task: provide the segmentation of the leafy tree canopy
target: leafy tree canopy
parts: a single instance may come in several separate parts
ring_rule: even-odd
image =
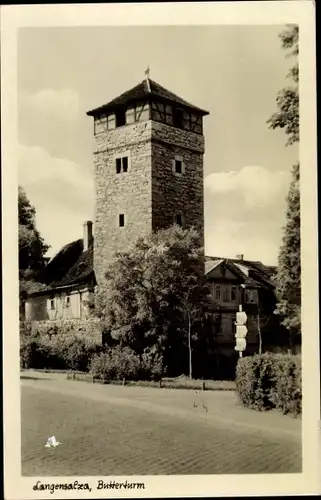
[[[296,61],[290,70],[287,76],[291,81],[291,85],[283,89],[279,92],[276,100],[277,110],[268,120],[269,127],[273,129],[280,128],[284,129],[288,137],[287,141],[287,145],[293,144],[299,141],[299,90],[298,86],[299,80],[299,73],[297,59],[299,52],[299,29],[297,25],[289,25],[280,35],[282,47],[286,50],[288,57],[295,57]]]
[[[35,209],[31,204],[23,188],[19,186],[18,197],[18,210],[19,232],[19,271],[25,274],[26,271],[34,272],[40,269],[45,264],[44,256],[49,248],[45,243],[39,232],[36,228],[35,217],[36,212]]]
[[[277,307],[277,313],[284,317],[284,324],[288,329],[300,330],[301,322],[300,314],[301,298],[301,274],[300,251],[300,188],[299,190],[300,174],[299,165],[297,164],[293,167],[292,174],[292,180],[287,199],[286,222],[282,243],[279,254],[278,265],[278,272],[276,277],[278,302]]]
[[[193,319],[192,324],[200,325],[204,312],[210,308],[208,290],[204,283],[204,272],[202,255],[203,250],[199,248],[199,235],[194,229],[185,230],[177,226],[169,228],[139,239],[129,251],[117,255],[106,276],[106,286],[98,292],[96,312],[103,318],[107,329],[115,341],[123,346],[128,346],[141,355],[146,348],[152,348],[164,357],[164,364],[166,368],[176,361],[179,365],[179,359],[188,343],[187,332],[188,328],[187,323],[189,317]],[[194,327],[190,340],[196,340],[198,330]],[[188,355],[186,350],[184,360],[188,363]]]
[[[286,221],[278,262],[278,269],[276,277],[276,289],[278,300],[276,312],[283,318],[283,323],[290,331],[290,343],[292,339],[292,333],[300,333],[301,329],[301,266],[300,259],[301,255],[300,232],[300,167],[298,162],[292,169],[292,179],[287,198]],[[296,61],[288,73],[288,78],[292,80],[292,86],[281,90],[277,97],[277,103],[278,111],[272,115],[268,122],[272,129],[283,127],[288,138],[286,145],[290,145],[299,142],[299,75],[297,59],[299,52],[299,30],[297,25],[289,25],[280,35],[281,42],[289,57],[295,57]]]
[[[43,285],[37,282],[35,278],[37,271],[41,269],[45,264],[44,256],[49,247],[45,242],[36,228],[35,217],[36,213],[35,209],[31,204],[23,188],[19,186],[18,195],[18,214],[19,230],[18,234],[19,244],[19,290],[21,318],[24,318],[24,302],[28,294],[42,289]]]

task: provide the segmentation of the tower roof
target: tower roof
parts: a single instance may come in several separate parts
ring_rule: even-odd
[[[114,99],[108,103],[87,112],[87,115],[92,116],[100,115],[100,113],[113,110],[120,106],[126,105],[132,102],[140,100],[145,100],[151,97],[164,101],[178,104],[198,112],[204,116],[210,113],[189,103],[180,97],[166,89],[156,82],[147,77],[142,82]]]

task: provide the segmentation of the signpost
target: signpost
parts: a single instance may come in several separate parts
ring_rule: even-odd
[[[242,310],[242,305],[240,305],[239,308],[239,312],[236,313],[236,323],[235,321],[236,329],[236,335],[235,333],[236,343],[235,350],[239,352],[239,356],[242,357],[242,354],[246,347],[246,337],[248,330],[246,326],[247,318],[247,314],[243,311]]]

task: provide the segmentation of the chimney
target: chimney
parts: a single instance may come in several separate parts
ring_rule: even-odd
[[[238,254],[240,255],[236,255],[236,259],[242,261],[243,261],[244,257],[244,255],[242,254]]]
[[[93,225],[92,221],[85,221],[83,225],[83,251],[89,250],[88,249],[92,243],[93,239]]]

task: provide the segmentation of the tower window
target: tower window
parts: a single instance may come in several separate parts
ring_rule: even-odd
[[[215,299],[217,300],[221,300],[221,289],[220,285],[216,285],[215,288]]]
[[[173,222],[173,223],[178,225],[179,226],[184,228],[185,226],[185,214],[184,216],[183,212],[179,212],[175,214],[174,213]]]
[[[127,172],[128,170],[128,157],[123,157],[122,160],[122,164],[123,172]]]
[[[66,297],[66,307],[69,307],[70,305],[70,297],[68,294]]]
[[[181,156],[175,156],[173,160],[172,161],[172,170],[175,175],[180,176],[184,174],[185,172],[185,165]]]
[[[53,310],[55,309],[55,302],[54,298],[51,298],[50,301],[50,309]]]
[[[176,108],[174,109],[173,118],[173,124],[174,126],[179,128],[183,128],[183,110],[178,108]]]
[[[123,110],[119,110],[116,114],[116,127],[118,127],[122,126],[126,124],[126,115],[125,110],[121,109]]]
[[[234,302],[236,301],[236,287],[234,286],[232,286],[231,291],[231,301]]]
[[[117,158],[116,161],[116,172],[117,174],[121,173],[122,160],[121,158]]]
[[[179,174],[182,174],[182,161],[180,160],[175,160],[175,172]]]
[[[119,227],[124,227],[125,223],[125,221],[124,214],[119,214]]]
[[[128,164],[129,164],[127,155],[126,157],[120,157],[116,158],[116,173],[119,174],[123,172],[124,173],[128,172]]]

